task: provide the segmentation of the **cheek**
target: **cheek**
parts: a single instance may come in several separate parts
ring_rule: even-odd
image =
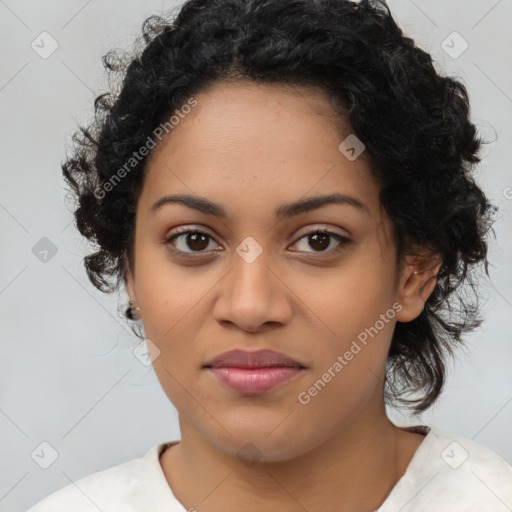
[[[330,400],[344,408],[352,409],[375,391],[376,387],[382,384],[390,345],[396,321],[396,310],[393,306],[392,281],[393,275],[387,262],[361,254],[344,267],[340,268],[319,286],[314,286],[311,282],[307,287],[308,306],[316,314],[315,323],[318,329],[316,342],[323,348],[317,351],[314,359],[315,365],[310,384],[322,390],[318,395],[317,407],[329,407]],[[379,253],[367,251],[371,256]]]
[[[205,272],[201,276],[199,268],[180,266],[173,262],[164,247],[159,249],[155,247],[152,254],[150,250],[141,250],[140,259],[137,268],[137,296],[144,309],[143,313],[145,330],[149,338],[149,332],[163,343],[174,338],[176,331],[183,330],[183,321],[190,330],[190,319],[198,315],[201,302],[205,301],[210,290],[216,281],[214,274]]]
[[[197,383],[201,376],[201,366],[204,356],[201,350],[201,341],[204,337],[201,332],[203,322],[199,317],[209,314],[199,305],[191,308],[185,300],[178,302],[173,300],[157,305],[155,300],[155,310],[145,315],[144,324],[144,330],[147,337],[157,348],[157,357],[152,359],[153,368],[163,390],[176,409],[188,416],[197,406],[197,399],[201,404],[203,396],[197,387]]]
[[[315,321],[325,333],[328,346],[341,348],[361,333],[373,327],[387,311],[388,319],[384,326],[380,321],[377,326],[380,337],[389,338],[392,333],[392,327],[389,322],[394,316],[394,310],[388,311],[392,307],[393,299],[391,281],[391,273],[386,271],[384,267],[368,264],[362,257],[361,260],[338,269],[329,276],[325,276],[320,280],[302,278],[303,288],[296,287],[309,310],[314,313]]]

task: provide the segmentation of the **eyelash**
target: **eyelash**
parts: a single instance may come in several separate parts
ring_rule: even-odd
[[[317,252],[320,256],[325,255],[331,256],[340,252],[344,249],[346,245],[350,244],[352,241],[346,237],[325,229],[318,228],[301,235],[293,245],[294,245],[304,238],[317,234],[325,234],[334,238],[341,243],[333,249],[326,251],[321,251]],[[192,229],[184,227],[186,228],[180,228],[164,240],[165,244],[169,245],[169,244],[173,245],[172,242],[181,236],[188,234],[201,234],[213,239],[213,237],[207,232],[197,229]],[[188,253],[172,247],[171,250],[181,256],[185,257],[196,258],[202,255],[208,254],[208,252],[194,252]],[[308,251],[307,254],[311,254]]]

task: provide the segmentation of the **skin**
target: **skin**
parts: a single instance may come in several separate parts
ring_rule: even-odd
[[[147,162],[145,182],[137,205],[134,270],[126,270],[125,283],[130,298],[138,305],[157,376],[167,396],[178,411],[181,442],[164,452],[159,461],[172,491],[184,507],[205,511],[237,510],[324,511],[377,510],[402,475],[425,436],[404,431],[390,422],[385,413],[383,387],[386,360],[396,321],[407,322],[417,317],[435,286],[440,263],[432,253],[407,258],[397,273],[391,221],[379,203],[379,187],[370,173],[365,153],[352,162],[337,148],[351,131],[346,121],[335,124],[328,98],[320,89],[239,82],[212,85],[193,97],[199,102],[152,151]],[[214,357],[233,348],[272,348],[300,361],[306,368],[297,377],[261,395],[244,395],[229,389],[201,366]],[[350,346],[360,332],[373,325],[389,309],[395,315],[307,405],[297,401],[298,394],[309,389]],[[348,205],[331,205],[287,219],[277,220],[273,210],[284,203],[335,192],[358,198],[368,208],[360,210]],[[229,217],[222,219],[176,204],[167,204],[152,215],[149,207],[164,195],[173,193],[203,196],[225,208]],[[187,243],[187,235],[168,243],[164,242],[179,226],[206,231],[211,236],[202,244]],[[337,254],[333,250],[341,244],[334,238],[327,238],[323,246],[316,245],[306,234],[319,227],[351,239]],[[264,251],[250,264],[235,251],[248,235],[254,238]],[[250,442],[257,448],[252,465],[236,456]],[[172,254],[171,247],[197,255],[189,259]],[[397,313],[391,306],[394,302],[402,307]]]

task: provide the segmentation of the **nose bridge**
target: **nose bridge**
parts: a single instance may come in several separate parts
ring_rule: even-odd
[[[266,250],[252,237],[248,237],[236,248],[236,252],[233,256],[233,266],[223,282],[220,295],[215,306],[214,313],[218,321],[228,321],[248,330],[255,330],[261,325],[267,322],[285,322],[290,312],[290,307],[284,293],[285,288],[275,274],[276,270],[272,270],[271,252]]]
[[[264,249],[256,240],[251,237],[247,237],[236,249],[236,254],[233,259],[233,266],[232,275],[230,279],[231,289],[231,295],[234,300],[238,298],[240,303],[250,306],[253,302],[268,303],[274,293],[273,289],[275,285],[272,272],[269,271],[270,262],[269,251]]]

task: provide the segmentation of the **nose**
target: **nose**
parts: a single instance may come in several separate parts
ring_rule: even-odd
[[[236,255],[231,269],[219,284],[219,294],[213,309],[214,318],[220,323],[226,325],[234,325],[248,332],[257,332],[271,325],[284,325],[288,323],[291,317],[293,310],[290,298],[293,294],[286,284],[278,269],[269,263],[264,251],[258,258],[251,262],[246,261],[241,257]]]

